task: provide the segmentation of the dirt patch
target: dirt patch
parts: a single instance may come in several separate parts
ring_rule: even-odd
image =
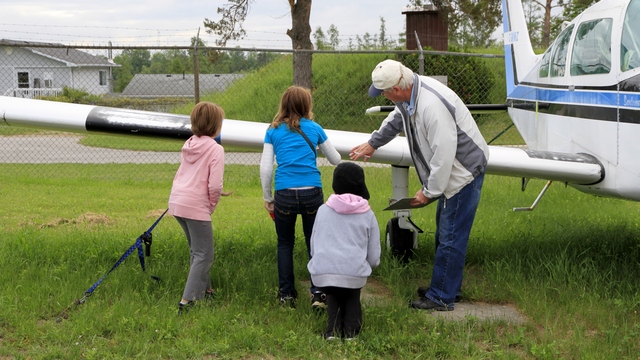
[[[510,323],[519,324],[523,323],[527,320],[513,305],[507,304],[493,304],[476,301],[463,301],[455,304],[455,309],[452,311],[432,311],[414,310],[423,313],[426,317],[436,319],[442,319],[450,321],[462,321],[470,319],[474,319],[478,321],[505,321]],[[361,301],[369,306],[373,306],[384,303],[385,304],[392,303],[401,306],[409,306],[401,299],[394,297],[391,290],[384,284],[375,278],[369,277],[366,284],[361,293]],[[310,285],[309,281],[301,281],[307,289]]]
[[[455,321],[465,320],[469,318],[475,319],[481,321],[504,321],[516,324],[521,324],[527,321],[525,317],[519,313],[515,306],[508,304],[492,304],[481,302],[470,302],[464,301],[455,304],[455,309],[452,311],[435,311],[430,313],[432,317]]]
[[[361,295],[361,301],[373,305],[378,302],[382,302],[387,303],[394,301],[392,294],[389,288],[378,280],[374,278],[368,277],[366,285],[362,288]],[[310,286],[310,280],[303,280],[299,282],[303,284],[303,288],[308,289]]]
[[[51,228],[56,227],[67,224],[74,224],[97,225],[108,225],[113,223],[113,220],[108,217],[107,215],[88,212],[89,213],[82,214],[75,219],[68,219],[60,218],[54,219],[46,223],[39,226],[39,228]]]
[[[380,302],[388,303],[391,302],[397,302],[394,298],[390,289],[384,284],[375,278],[369,277],[366,284],[363,288],[361,292],[361,298],[362,302],[373,305]]]

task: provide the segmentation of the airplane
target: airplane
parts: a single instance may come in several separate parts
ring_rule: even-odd
[[[604,0],[593,5],[568,24],[544,54],[536,55],[532,49],[521,0],[502,0],[507,97],[505,106],[485,105],[487,110],[506,109],[526,143],[526,148],[491,146],[486,173],[523,178],[523,191],[528,178],[549,180],[531,207],[523,209],[532,210],[553,181],[561,182],[589,194],[640,201],[640,163],[633,158],[640,152],[640,142],[635,140],[640,133],[640,27],[632,25],[640,13],[640,0]],[[0,114],[2,121],[10,125],[71,132],[94,132],[112,134],[186,139],[191,134],[189,116],[0,96]],[[412,163],[406,140],[400,136],[376,151],[368,162],[390,164],[392,169],[392,203],[408,196],[408,170]],[[410,258],[410,250],[417,248],[417,235],[422,231],[410,219],[412,209],[395,209],[393,218],[387,223],[386,236],[387,246],[404,260]],[[268,124],[225,118],[218,141],[224,145],[232,145],[260,150]],[[351,148],[368,140],[369,134],[326,129],[326,133],[344,160],[348,159]],[[384,110],[377,106],[366,111],[370,113]],[[480,104],[475,110],[483,110]]]
[[[594,158],[602,167],[601,179],[590,183],[566,182],[584,193],[640,201],[640,163],[636,159],[640,146],[637,139],[640,134],[640,38],[640,27],[637,22],[640,12],[640,0],[603,0],[591,6],[564,27],[560,34],[543,54],[535,55],[532,48],[521,3],[516,0],[502,0],[505,59],[507,71],[507,105],[509,114],[529,148],[542,154],[559,153],[563,156],[582,155]]]

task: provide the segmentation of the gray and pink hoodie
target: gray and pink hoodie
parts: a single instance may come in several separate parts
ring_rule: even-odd
[[[377,220],[366,199],[356,195],[346,193],[341,195],[332,194],[325,203],[319,209],[314,224],[311,240],[310,252],[312,257],[307,266],[315,286],[322,287],[338,287],[354,289],[362,288],[366,283],[367,278],[379,263],[381,250],[380,239],[380,230]]]

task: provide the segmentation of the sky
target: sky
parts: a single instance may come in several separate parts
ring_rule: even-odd
[[[216,8],[228,2],[221,0],[127,0],[113,0],[102,2],[79,0],[0,0],[0,39],[57,43],[73,45],[106,46],[111,42],[115,46],[189,46],[191,38],[198,35],[209,46],[215,46],[216,36],[207,34],[203,23],[205,18],[214,21],[221,20]],[[310,23],[313,32],[318,26],[326,33],[333,23],[340,33],[341,47],[346,46],[350,37],[355,44],[356,35],[362,36],[366,33],[373,35],[380,32],[381,17],[385,19],[386,36],[397,40],[405,25],[405,16],[401,12],[410,1],[378,0],[315,0],[312,4]],[[228,47],[268,49],[289,49],[292,42],[285,32],[292,27],[288,0],[254,0],[243,26],[247,34],[243,40],[227,43]]]

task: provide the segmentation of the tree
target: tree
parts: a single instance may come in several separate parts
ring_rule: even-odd
[[[122,56],[130,58],[130,63],[132,68],[132,72],[135,74],[142,72],[143,67],[149,67],[151,63],[151,55],[149,50],[145,49],[135,49],[131,50],[127,49],[122,52]]]
[[[398,43],[401,48],[406,48],[406,31],[399,33]]]
[[[548,47],[550,42],[552,18],[551,13],[553,8],[565,6],[564,0],[531,0],[543,8],[544,13],[543,17],[542,32],[542,47]]]
[[[339,45],[339,32],[337,28],[334,24],[331,24],[328,31],[330,47],[334,50],[338,49]]]
[[[114,80],[114,92],[122,92],[133,78],[132,68],[131,63],[130,57],[121,55],[114,57],[113,61],[117,64],[121,65],[120,67],[114,68],[113,72]]]
[[[222,15],[222,19],[216,22],[205,18],[204,25],[207,29],[207,33],[220,36],[220,39],[216,40],[216,45],[225,47],[229,40],[236,40],[242,38],[246,33],[242,26],[250,9],[250,5],[256,0],[227,0],[227,4],[217,9],[217,13]],[[311,0],[288,0],[291,15],[292,23],[291,29],[286,30],[286,34],[292,39],[292,50],[313,50],[313,44],[311,40],[311,29],[310,22]],[[303,51],[295,51],[293,55],[293,83],[296,85],[311,88],[312,82],[312,53]]]
[[[325,34],[324,33],[321,28],[321,27],[318,26],[313,34],[313,36],[315,40],[315,48],[319,50],[326,50],[328,47]]]
[[[385,21],[383,17],[380,17],[380,24],[381,22],[380,28],[379,39],[378,37],[379,43],[379,47],[382,49],[387,49],[389,45],[390,41],[387,37],[386,34],[386,25]]]
[[[152,55],[151,59],[150,72],[153,74],[158,74],[167,73],[168,66],[169,60],[165,52],[157,52]]]
[[[453,24],[453,30],[450,26],[450,34],[454,34],[453,39],[459,39],[466,34],[471,36],[467,38],[466,46],[482,47],[487,46],[491,43],[491,35],[501,22],[501,5],[499,1],[485,0],[471,1],[473,0],[460,0],[457,2],[450,2],[446,0],[438,0],[445,3],[450,12],[449,17],[450,24]],[[460,31],[459,25],[464,24],[468,27],[468,32]]]
[[[594,3],[598,0],[571,0],[566,6],[562,14],[563,20],[570,21],[572,20]]]
[[[369,50],[375,48],[377,40],[376,35],[372,35],[367,32],[363,35],[362,39],[359,35],[356,35],[357,47],[360,50]]]
[[[121,92],[129,83],[135,74],[144,73],[150,73],[151,59],[150,51],[145,49],[125,49],[121,54],[114,57],[114,62],[122,66],[114,69],[114,92]]]
[[[529,30],[530,39],[532,46],[538,48],[542,47],[542,38],[541,34],[542,24],[543,20],[541,15],[539,14],[537,4],[535,4],[533,0],[523,0],[523,8],[528,30]]]

